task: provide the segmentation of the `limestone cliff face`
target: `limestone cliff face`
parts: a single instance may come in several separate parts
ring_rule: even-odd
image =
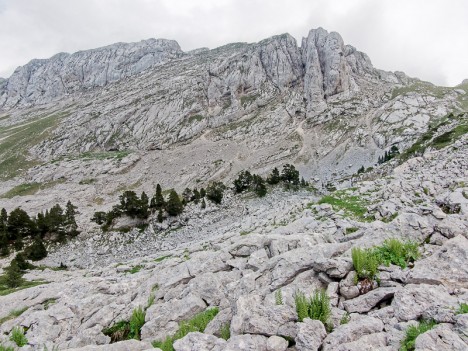
[[[118,43],[105,47],[92,50],[82,51],[72,54],[60,53],[49,59],[36,59],[23,66],[16,69],[5,85],[0,82],[0,106],[11,107],[22,105],[47,103],[64,95],[73,93],[80,90],[103,86],[129,76],[137,74],[155,65],[164,63],[183,54],[177,42],[163,39],[150,39],[135,43]]]
[[[223,88],[228,87],[230,91],[258,89],[266,84],[272,86],[273,90],[283,91],[296,86],[304,86],[303,94],[308,103],[309,110],[324,103],[327,97],[342,93],[348,94],[357,88],[351,74],[361,75],[375,72],[367,56],[344,44],[340,34],[320,29],[312,30],[299,48],[294,38],[287,34],[273,37],[252,45],[233,45],[230,57],[221,57],[215,54],[224,50],[212,50],[208,70],[205,63],[191,67],[196,70],[206,70],[207,74],[200,83],[207,85],[215,100],[228,92],[220,90],[215,78],[223,77]],[[198,50],[185,55],[176,42],[162,39],[151,39],[135,43],[118,43],[105,47],[71,54],[61,53],[49,59],[33,60],[24,66],[18,68],[8,80],[0,82],[0,106],[7,108],[44,104],[70,94],[108,85],[134,75],[182,57],[200,54]],[[174,72],[179,75],[185,72]]]

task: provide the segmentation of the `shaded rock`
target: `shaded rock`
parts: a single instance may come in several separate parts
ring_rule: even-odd
[[[325,328],[322,322],[317,320],[311,320],[310,318],[306,318],[301,322],[297,323],[297,335],[295,339],[296,343],[296,349],[299,351],[312,351],[317,350],[321,347],[322,342],[327,335]]]
[[[291,337],[295,337],[295,332],[294,324],[297,319],[297,314],[291,307],[284,305],[265,306],[260,296],[257,295],[241,296],[236,303],[236,312],[231,322],[231,335],[238,335],[247,333],[252,334],[257,334],[270,336],[277,335],[282,335]]]
[[[463,341],[457,334],[449,329],[444,325],[440,325],[418,336],[415,341],[415,350],[426,351],[466,351],[468,348],[468,344]]]
[[[365,313],[369,311],[375,307],[383,301],[391,299],[394,295],[398,288],[390,287],[386,288],[378,288],[358,297],[344,302],[344,306],[346,310],[350,313],[358,312],[359,313]]]

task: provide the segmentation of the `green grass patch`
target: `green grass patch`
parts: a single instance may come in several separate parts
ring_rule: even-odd
[[[205,117],[201,115],[197,114],[198,115],[194,115],[188,118],[188,123],[191,124],[194,122],[198,122],[202,121]]]
[[[14,342],[18,347],[21,347],[27,345],[28,341],[25,335],[25,332],[22,326],[17,326],[12,329],[12,330],[9,337],[10,341]]]
[[[418,336],[432,329],[436,325],[436,321],[422,321],[416,326],[411,326],[407,328],[406,332],[405,337],[401,342],[400,351],[415,351],[415,341]]]
[[[0,296],[4,296],[18,291],[32,287],[38,286],[39,285],[46,284],[49,282],[43,281],[23,281],[21,285],[19,287],[11,288],[7,286],[6,281],[6,276],[1,274],[0,279]]]
[[[129,321],[125,321],[123,320],[116,323],[112,326],[108,328],[102,330],[103,334],[111,338],[111,344],[120,341],[133,339],[140,340],[141,338],[141,329],[145,322],[146,311],[143,308],[139,307],[133,310],[132,315]]]
[[[348,235],[349,234],[351,234],[357,231],[358,230],[360,229],[356,227],[349,227],[345,229],[345,233]]]
[[[357,220],[365,222],[369,222],[374,220],[374,218],[367,216],[367,201],[358,196],[353,195],[349,195],[346,190],[339,190],[341,191],[336,191],[329,195],[327,195],[321,198],[318,203],[320,204],[324,204],[326,203],[332,205],[335,211],[339,210],[343,210],[347,216],[351,217]]]
[[[225,339],[223,340],[227,340],[229,339],[231,335],[230,334],[230,323],[226,323],[221,327],[219,332],[220,336],[220,338]]]
[[[392,238],[385,240],[383,244],[374,248],[374,253],[376,256],[379,263],[382,264],[388,265],[392,264],[400,266],[402,268],[406,268],[408,263],[413,262],[419,258],[420,254],[418,248],[418,243],[410,241],[403,242],[397,239]]]
[[[39,160],[32,159],[29,154],[29,150],[34,146],[49,138],[53,135],[53,131],[57,128],[62,118],[66,117],[70,113],[66,112],[57,113],[41,118],[0,130],[0,178],[5,179],[11,179],[20,174],[24,171],[32,167],[41,163]]]
[[[296,311],[297,312],[299,321],[302,322],[305,318],[309,318],[315,320],[320,320],[325,326],[329,331],[332,325],[330,322],[331,311],[330,300],[325,290],[321,289],[322,290],[315,290],[314,294],[308,298],[301,292],[296,292],[294,296]]]
[[[391,100],[401,95],[404,95],[411,92],[417,92],[423,94],[428,94],[433,96],[437,98],[443,98],[446,94],[451,92],[454,88],[443,87],[437,86],[432,84],[428,82],[419,81],[407,86],[396,88],[392,92]]]
[[[434,138],[431,144],[434,148],[439,149],[440,149],[451,144],[462,136],[468,133],[468,123],[464,123],[457,126],[451,130],[438,136],[438,137]]]
[[[22,196],[33,195],[37,193],[38,191],[43,190],[53,187],[66,181],[64,179],[60,179],[55,181],[44,183],[35,183],[37,182],[29,183],[24,183],[16,186],[0,196],[2,198],[8,198],[10,199],[16,196]]]
[[[142,265],[135,265],[137,266],[133,266],[130,270],[126,271],[131,274],[134,274],[139,272],[144,266]]]
[[[0,325],[9,320],[16,318],[26,311],[28,308],[29,307],[25,307],[20,309],[15,310],[11,310],[7,316],[0,318]]]
[[[114,151],[92,152],[88,152],[82,153],[76,157],[77,159],[88,160],[100,160],[113,159],[120,160],[124,158],[130,154],[131,152],[127,150],[123,150],[121,151]]]
[[[456,314],[464,314],[468,313],[468,304],[466,303],[461,303],[461,304],[456,312]]]
[[[377,279],[379,262],[377,257],[372,249],[352,248],[352,260],[354,268],[356,272],[356,283],[360,280],[367,280],[372,281]]]
[[[154,261],[156,262],[160,262],[164,260],[172,257],[172,255],[165,255],[167,256],[162,256],[155,259]]]
[[[155,341],[152,343],[154,347],[162,349],[164,351],[174,351],[173,344],[175,341],[184,337],[191,332],[203,332],[210,321],[218,314],[219,310],[216,306],[215,308],[210,308],[196,315],[188,321],[184,321],[179,324],[179,330],[172,336],[168,336],[165,340],[161,341]]]

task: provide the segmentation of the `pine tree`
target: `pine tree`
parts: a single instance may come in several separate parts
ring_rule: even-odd
[[[278,168],[275,167],[272,171],[270,175],[267,178],[267,183],[271,185],[274,185],[279,183],[281,179]]]
[[[283,166],[283,167],[281,175],[281,180],[285,183],[288,188],[292,185],[293,186],[298,186],[300,183],[299,177],[299,173],[294,166],[295,165],[287,164]]]
[[[252,186],[253,190],[256,194],[256,195],[260,197],[264,197],[265,196],[267,192],[267,188],[266,187],[265,182],[262,177],[257,175],[253,175],[252,180]]]
[[[168,201],[166,205],[166,209],[167,213],[171,216],[176,216],[182,213],[183,209],[183,206],[178,194],[177,193],[174,189],[172,189],[169,195],[169,197]]]
[[[198,204],[201,196],[200,197],[200,192],[195,188],[193,192],[193,194],[191,200],[195,202],[195,204]]]
[[[162,194],[162,189],[160,185],[161,184],[157,184],[155,194],[151,200],[150,208],[157,210],[164,209],[165,207],[165,202],[164,198]]]
[[[16,262],[13,260],[7,268],[5,269],[6,273],[5,284],[10,288],[15,288],[20,286],[23,284],[24,280],[22,277],[22,273]]]
[[[163,214],[162,209],[159,209],[157,219],[159,223],[162,223],[164,218],[163,219]]]
[[[46,257],[47,255],[47,251],[45,246],[43,242],[39,236],[36,236],[36,237],[33,242],[25,251],[27,258],[36,261],[40,260]]]
[[[16,209],[12,211],[8,217],[7,228],[8,239],[14,241],[18,239],[22,240],[22,238],[29,236],[33,234],[35,228],[34,223],[26,212],[20,208],[16,208]]]
[[[26,259],[24,253],[21,252],[17,254],[13,260],[14,261],[15,261],[21,271],[24,271],[28,269],[33,269],[35,268],[34,265],[33,265],[26,261]]]
[[[206,207],[206,203],[204,198],[202,198],[201,207],[201,209],[205,209]]]
[[[183,199],[185,203],[185,204],[191,201],[193,196],[193,191],[189,188],[185,188],[182,194]]]
[[[252,174],[248,171],[243,170],[239,173],[238,177],[234,180],[233,185],[234,183],[235,191],[236,193],[240,193],[247,189],[251,186],[253,179],[253,178]]]
[[[200,194],[201,198],[204,198],[206,195],[206,190],[203,188],[200,189]]]
[[[365,172],[365,170],[364,166],[362,166],[358,169],[357,174],[360,174]]]
[[[148,217],[149,199],[146,193],[143,191],[140,197],[140,204],[138,213],[137,217],[142,218],[140,219],[145,219]]]
[[[75,217],[77,207],[72,204],[69,200],[66,205],[65,215],[64,218],[66,229],[67,232],[69,236],[75,236],[79,234],[78,229],[77,231],[78,228]]]
[[[219,182],[212,182],[207,188],[206,193],[206,197],[211,201],[217,204],[221,204],[222,200],[224,194],[225,186],[223,183]]]
[[[10,252],[9,247],[9,243],[6,231],[2,231],[4,232],[0,232],[0,256],[4,257],[8,256]]]

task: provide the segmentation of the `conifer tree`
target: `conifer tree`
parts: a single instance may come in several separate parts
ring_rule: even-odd
[[[206,207],[206,203],[204,198],[202,198],[201,205],[201,209],[205,209]]]
[[[201,196],[200,197],[200,192],[195,188],[193,192],[193,194],[191,200],[195,202],[195,204],[198,204]]]
[[[289,189],[290,186],[298,186],[300,183],[299,177],[299,173],[294,166],[295,165],[287,164],[283,166],[283,167],[281,175],[281,179]]]
[[[224,194],[225,186],[223,183],[219,182],[213,182],[207,187],[206,194],[207,199],[217,204],[221,204],[222,200]]]
[[[267,178],[267,183],[271,185],[274,185],[279,183],[281,179],[278,168],[275,167],[272,171],[270,175]]]
[[[40,260],[46,257],[47,255],[47,251],[45,246],[43,242],[39,236],[36,236],[36,237],[33,242],[25,251],[27,258],[36,261]]]
[[[162,223],[164,218],[163,219],[163,214],[162,209],[159,209],[157,219],[159,223]]]
[[[267,188],[266,187],[265,182],[262,177],[254,174],[252,178],[252,186],[253,190],[256,194],[256,195],[260,197],[264,197],[265,196],[267,192]]]
[[[66,229],[67,232],[69,236],[75,236],[79,234],[78,229],[77,231],[78,228],[75,217],[77,207],[72,204],[69,200],[66,205],[66,208],[64,218]]]
[[[9,247],[9,243],[6,231],[2,231],[1,233],[0,231],[0,256],[4,257],[9,255],[10,251]]]
[[[6,273],[5,284],[10,288],[15,288],[20,286],[23,284],[24,280],[22,277],[22,273],[17,263],[13,260],[7,268],[5,269]]]
[[[183,209],[183,206],[178,194],[177,193],[173,188],[169,194],[169,198],[166,205],[166,209],[167,213],[171,216],[176,216],[182,213]]]
[[[160,185],[161,184],[157,184],[155,194],[151,200],[150,208],[157,210],[164,209],[165,207],[165,202],[164,198],[162,194],[162,189]]]
[[[204,198],[206,195],[206,190],[203,188],[200,189],[200,194],[201,198]]]
[[[236,193],[240,193],[247,189],[251,186],[253,179],[253,178],[252,174],[248,171],[243,170],[239,173],[238,177],[234,180],[233,185],[234,183],[235,191]]]

